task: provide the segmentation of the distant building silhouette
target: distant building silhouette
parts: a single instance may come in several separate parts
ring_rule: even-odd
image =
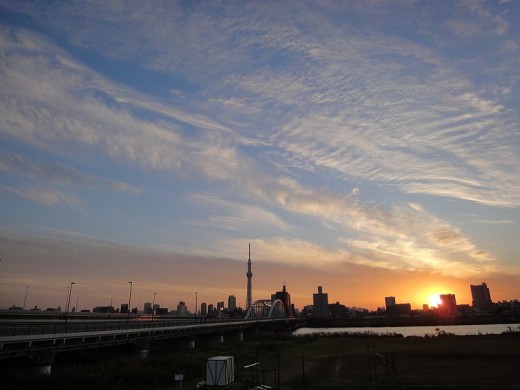
[[[501,314],[512,315],[520,315],[520,303],[516,298],[515,300],[505,301],[500,301],[496,304],[497,308],[497,309]]]
[[[206,316],[207,314],[207,304],[205,303],[201,303],[200,308],[200,313],[202,316]]]
[[[438,308],[439,314],[446,316],[455,316],[457,313],[457,307],[455,294],[443,294],[439,295],[441,302],[441,303]]]
[[[115,310],[113,306],[97,306],[93,308],[93,313],[112,313],[119,312]]]
[[[349,312],[345,305],[341,304],[337,301],[336,303],[328,305],[328,309],[332,318],[344,318],[348,317],[348,312]]]
[[[180,301],[178,305],[177,306],[177,316],[187,316],[188,312],[187,307],[184,301]]]
[[[293,308],[291,302],[290,295],[287,291],[286,289],[286,285],[284,283],[282,291],[278,291],[273,295],[271,296],[271,300],[278,299],[283,302],[287,318],[288,317],[293,317]]]
[[[308,305],[304,306],[301,312],[301,316],[304,317],[312,317],[313,315],[314,310],[314,306],[312,305]]]
[[[120,307],[120,313],[121,313],[125,314],[129,312],[129,308],[127,303],[122,303]]]
[[[396,304],[388,306],[386,310],[386,313],[387,317],[393,317],[391,318],[400,317],[407,317],[411,315],[411,304],[409,303],[396,303]]]
[[[150,302],[145,302],[144,305],[143,310],[144,314],[152,314],[153,310],[152,309],[152,303]]]
[[[484,281],[481,285],[470,285],[471,292],[472,296],[472,306],[474,309],[478,309],[482,311],[487,311],[492,309],[493,305],[491,298],[489,289]]]
[[[207,314],[208,316],[212,316],[216,313],[213,312],[215,311],[214,306],[213,304],[209,304],[208,306],[208,310]]]
[[[313,307],[314,305],[313,316],[316,318],[330,318],[328,299],[328,294],[322,292],[322,286],[318,286],[318,292],[313,294]]]
[[[236,297],[232,295],[231,294],[228,298],[228,308],[229,312],[233,312],[235,311],[237,307],[236,302]]]
[[[222,302],[217,302],[217,310],[219,313],[223,312],[225,307],[224,302],[225,301],[220,301]]]
[[[385,297],[386,316],[394,318],[397,317],[407,317],[411,315],[411,304],[407,303],[396,303],[396,298],[393,296]]]
[[[158,315],[166,315],[168,312],[168,308],[162,308],[158,305],[155,305],[155,314]]]
[[[388,308],[388,307],[396,305],[396,301],[395,297],[391,296],[387,297],[385,297],[385,304],[387,310]]]

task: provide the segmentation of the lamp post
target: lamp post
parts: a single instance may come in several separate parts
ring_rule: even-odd
[[[25,307],[28,293],[29,286],[27,284],[26,288],[24,300],[22,311],[25,311]]]
[[[157,293],[155,291],[154,293],[152,307],[152,315],[151,319],[152,323],[154,319],[155,308],[154,304],[155,302],[155,298]]]
[[[70,298],[71,298],[72,286],[76,283],[71,281],[68,293],[68,297],[67,302],[65,316],[65,326],[66,324],[65,330],[67,333],[68,312],[69,314]]]
[[[66,310],[66,316],[67,316],[69,311],[70,301],[72,289],[72,286],[76,283],[71,281],[70,286],[68,293],[68,296]]]
[[[198,294],[199,293],[195,292],[196,301],[195,308],[195,319],[197,318],[197,314],[198,302]]]
[[[68,305],[69,293],[70,288],[68,285],[67,288],[66,300],[63,310],[64,316],[66,316],[66,309]]]
[[[130,284],[130,289],[128,305],[127,312],[127,326],[128,328],[128,324],[130,313],[130,307],[131,303],[132,289],[133,284],[132,281],[127,282]]]

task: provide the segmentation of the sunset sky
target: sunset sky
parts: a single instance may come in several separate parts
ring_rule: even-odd
[[[157,293],[156,303],[171,309],[182,299],[193,311],[197,291],[198,303],[224,301],[233,293],[241,307],[245,307],[248,246],[251,242],[254,300],[268,298],[285,283],[297,308],[310,303],[320,284],[331,302],[373,309],[384,305],[385,295],[418,309],[435,293],[456,293],[457,303],[471,303],[469,284],[488,283],[493,301],[520,299],[520,1],[508,1],[50,1],[0,1],[0,307],[21,306],[28,290],[26,308],[65,306],[67,287],[74,282],[71,302],[83,309],[126,302],[133,281],[132,306],[141,306]]]

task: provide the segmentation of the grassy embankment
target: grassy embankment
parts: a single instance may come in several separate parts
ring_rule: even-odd
[[[370,388],[372,383],[404,385],[408,387],[435,388],[439,386],[474,386],[472,388],[520,388],[520,332],[500,335],[456,336],[444,335],[424,338],[380,337],[369,335],[320,336],[299,338],[269,334],[257,335],[242,343],[229,343],[184,351],[170,351],[166,348],[160,353],[152,354],[146,359],[124,357],[105,359],[100,356],[88,356],[60,359],[54,364],[51,378],[13,377],[7,382],[9,375],[3,370],[4,388],[63,389],[129,390],[136,389],[175,389],[174,373],[184,373],[183,389],[194,389],[198,381],[204,379],[206,359],[211,356],[232,355],[239,370],[233,390],[246,389],[250,378],[274,386],[279,378],[281,389],[302,389],[305,381],[305,389],[327,389]],[[280,368],[279,377],[276,371],[252,371],[241,367],[257,361],[274,369]],[[395,365],[387,364],[386,371],[383,362],[385,357],[395,357]]]

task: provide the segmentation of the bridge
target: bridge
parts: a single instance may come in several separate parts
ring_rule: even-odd
[[[38,366],[42,366],[42,373],[50,373],[50,367],[56,354],[66,352],[126,345],[132,345],[141,354],[146,354],[149,344],[155,341],[174,339],[187,340],[190,348],[195,347],[195,337],[202,335],[213,337],[216,342],[224,343],[224,335],[236,340],[242,340],[244,330],[266,327],[277,329],[293,329],[301,325],[301,319],[285,318],[285,312],[278,301],[270,303],[265,300],[254,302],[245,319],[213,319],[205,318],[173,319],[145,317],[112,319],[74,319],[74,317],[56,319],[34,320],[0,320],[0,360],[23,358],[34,360]]]
[[[248,310],[246,314],[245,319],[282,318],[286,318],[286,309],[284,304],[281,300],[277,299],[274,300],[266,299],[255,301]]]

